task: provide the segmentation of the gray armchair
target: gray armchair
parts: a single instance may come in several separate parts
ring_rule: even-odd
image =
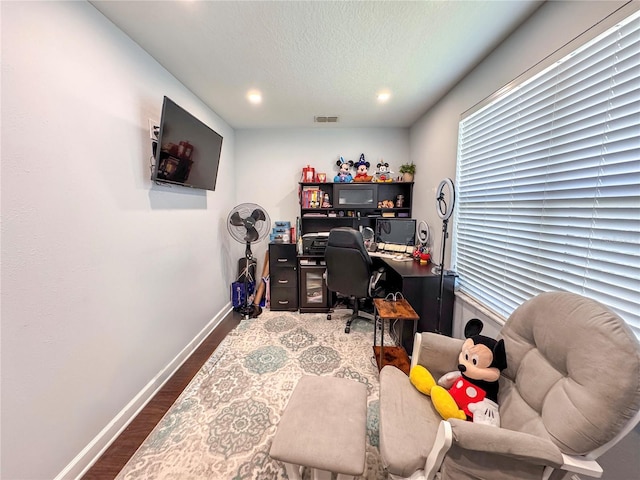
[[[438,475],[441,480],[487,479],[498,480],[561,479],[568,472],[600,477],[603,471],[595,460],[634,428],[640,420],[640,344],[625,322],[598,302],[575,294],[560,292],[542,293],[526,302],[513,312],[500,333],[505,343],[508,368],[502,372],[498,399],[501,424],[500,428],[453,419],[444,422],[433,407],[429,398],[416,390],[403,372],[389,365],[380,372],[380,453],[390,479],[432,479]],[[463,341],[431,333],[417,333],[415,340],[411,366],[422,364],[436,377],[456,369],[458,355]]]

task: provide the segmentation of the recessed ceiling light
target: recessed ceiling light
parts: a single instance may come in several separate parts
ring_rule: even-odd
[[[385,91],[377,94],[377,98],[379,102],[385,102],[389,100],[391,95],[389,92]]]
[[[252,90],[248,92],[247,97],[247,98],[251,103],[256,104],[260,104],[262,100],[262,97],[260,92],[256,90]]]

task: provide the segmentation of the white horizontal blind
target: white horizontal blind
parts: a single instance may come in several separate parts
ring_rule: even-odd
[[[578,293],[599,300],[623,317],[640,336],[640,11],[460,122],[458,151],[456,225],[453,249],[453,262],[459,276],[461,290],[505,317],[524,301],[543,291],[562,290]]]

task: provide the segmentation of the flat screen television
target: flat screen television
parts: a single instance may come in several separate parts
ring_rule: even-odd
[[[158,142],[155,151],[155,163],[152,176],[153,181],[163,184],[172,184],[201,189],[215,190],[222,145],[223,137],[171,100],[165,96],[163,102],[162,114],[159,127]]]
[[[377,218],[375,224],[375,239],[376,243],[386,243],[400,245],[407,245],[411,246],[415,245],[416,225],[416,220],[409,218]]]

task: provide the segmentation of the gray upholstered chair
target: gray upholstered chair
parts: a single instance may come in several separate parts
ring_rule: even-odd
[[[360,301],[374,296],[376,286],[383,272],[373,270],[373,263],[364,245],[363,236],[359,231],[349,227],[338,227],[330,230],[324,257],[326,264],[326,282],[328,290],[341,294],[350,298],[353,306],[353,313],[348,320],[345,327],[345,333],[349,333],[352,322],[357,318],[363,318],[373,321],[374,317],[372,313],[360,311],[359,306]]]
[[[578,295],[564,292],[547,292],[527,301],[514,311],[500,332],[505,343],[508,367],[502,372],[498,399],[501,424],[500,428],[458,420],[443,421],[433,407],[429,398],[416,390],[403,372],[388,365],[380,372],[380,453],[390,478],[432,479],[438,475],[441,480],[481,479],[498,480],[561,479],[568,471],[598,478],[603,472],[595,460],[634,428],[640,420],[640,345],[630,328],[615,314],[598,302]],[[431,333],[417,333],[411,363],[424,365],[437,377],[456,368],[458,355],[463,341]]]

